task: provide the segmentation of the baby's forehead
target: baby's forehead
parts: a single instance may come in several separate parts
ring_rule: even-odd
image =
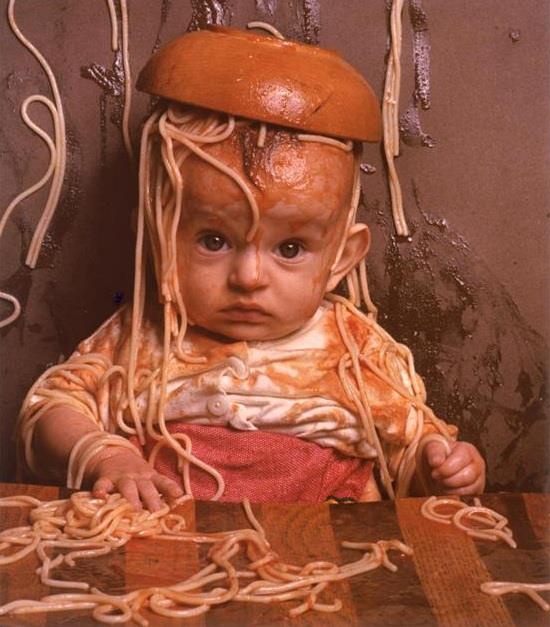
[[[279,132],[270,133],[263,148],[257,145],[257,132],[253,129],[242,129],[220,143],[203,146],[203,150],[212,158],[238,175],[246,186],[256,193],[273,197],[274,202],[279,195],[287,199],[292,195],[300,196],[306,194],[320,195],[324,194],[344,198],[351,194],[354,176],[354,161],[353,154],[336,147],[318,142],[304,142],[291,133]],[[205,196],[211,197],[212,191],[229,202],[244,200],[244,193],[237,183],[220,168],[197,155],[191,155],[184,163],[181,170],[186,196],[199,199]]]

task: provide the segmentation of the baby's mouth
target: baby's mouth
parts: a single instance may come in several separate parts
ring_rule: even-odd
[[[232,320],[252,322],[261,322],[271,315],[261,306],[255,303],[248,303],[238,302],[222,309],[223,313]]]

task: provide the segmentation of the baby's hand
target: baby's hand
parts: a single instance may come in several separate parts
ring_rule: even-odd
[[[475,446],[466,442],[450,442],[451,451],[448,456],[444,445],[436,441],[427,443],[423,452],[423,459],[430,475],[439,490],[445,494],[470,495],[483,493],[485,485],[485,462]]]
[[[106,454],[93,464],[88,477],[92,483],[92,493],[95,498],[106,498],[108,493],[119,492],[137,511],[143,507],[153,512],[161,509],[162,505],[159,493],[169,500],[175,499],[182,496],[183,492],[176,482],[154,470],[148,462],[139,455],[126,448],[108,447]]]

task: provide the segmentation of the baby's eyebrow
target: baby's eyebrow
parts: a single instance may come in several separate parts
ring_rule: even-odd
[[[231,221],[231,217],[224,212],[222,208],[219,207],[215,209],[206,207],[191,206],[183,209],[182,215],[182,219],[187,222],[191,222],[204,220],[212,222],[227,222]]]

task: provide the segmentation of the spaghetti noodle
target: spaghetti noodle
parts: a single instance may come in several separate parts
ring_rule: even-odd
[[[149,623],[141,612],[145,608],[157,615],[183,618],[205,613],[213,606],[231,601],[268,603],[298,600],[299,604],[289,610],[290,616],[297,616],[307,611],[334,612],[342,608],[339,599],[330,604],[319,601],[319,595],[332,583],[373,570],[381,566],[393,571],[398,569],[388,558],[388,551],[397,551],[411,556],[413,550],[399,540],[358,543],[343,543],[344,547],[363,552],[361,559],[340,566],[332,562],[316,561],[300,566],[283,562],[271,547],[248,502],[244,503],[245,512],[253,528],[213,533],[202,533],[186,530],[185,518],[166,504],[156,513],[134,511],[129,503],[118,494],[110,495],[107,500],[95,499],[87,492],[76,492],[68,499],[43,502],[30,496],[17,496],[0,499],[0,507],[31,507],[27,525],[0,532],[0,564],[14,563],[35,551],[41,565],[37,571],[43,584],[70,590],[48,595],[39,600],[22,599],[0,605],[0,616],[84,609],[91,610],[94,619],[106,623],[132,621],[144,626]],[[150,538],[210,545],[209,564],[187,579],[168,586],[154,586],[117,595],[105,593],[85,582],[54,579],[53,572],[62,565],[73,566],[79,559],[108,554],[124,546],[132,538]],[[249,561],[244,569],[238,570],[233,561],[241,555]],[[181,497],[174,506],[180,504],[190,497]]]
[[[260,29],[264,30],[268,32],[275,37],[281,40],[285,40],[285,38],[280,31],[279,31],[274,27],[270,24],[262,21],[251,21],[246,24],[248,29]]]
[[[550,604],[544,600],[538,591],[550,591],[550,583],[538,584],[533,583],[515,582],[491,581],[482,583],[480,586],[481,591],[492,596],[499,596],[511,593],[521,593],[527,595],[545,611],[550,611]]]
[[[476,497],[474,506],[470,506],[457,499],[431,496],[421,506],[421,514],[428,519],[445,524],[452,524],[474,538],[497,541],[502,540],[512,548],[517,548],[512,531],[508,526],[508,519],[492,509],[482,506],[480,501]]]
[[[129,54],[129,41],[128,24],[129,20],[127,0],[119,0],[121,18],[120,41],[119,40],[119,33],[117,13],[114,0],[106,0],[108,8],[111,25],[111,47],[114,52],[120,51],[122,56],[124,77],[124,100],[121,130],[125,149],[130,160],[133,160],[133,150],[130,133],[129,125],[132,95],[132,84]]]
[[[31,269],[35,268],[41,246],[54,214],[60,195],[64,176],[66,161],[66,135],[64,114],[57,82],[49,64],[41,53],[23,34],[19,28],[15,19],[15,0],[10,0],[8,7],[8,21],[13,32],[22,45],[26,47],[39,63],[47,76],[53,97],[53,101],[43,95],[32,95],[25,99],[21,106],[21,116],[26,125],[44,141],[48,147],[50,159],[45,173],[41,179],[19,194],[13,199],[5,210],[0,221],[0,237],[13,210],[25,199],[40,189],[51,180],[50,190],[40,218],[36,227],[27,253],[25,262]],[[34,103],[41,103],[48,109],[52,118],[54,130],[54,140],[49,136],[47,132],[31,120],[28,111],[29,106]],[[16,297],[0,291],[0,299],[12,303],[13,311],[9,316],[0,321],[0,328],[8,325],[17,319],[21,310],[20,304]]]
[[[382,106],[383,136],[384,152],[388,169],[388,178],[391,200],[392,213],[396,231],[399,236],[409,236],[409,231],[403,209],[402,193],[395,165],[395,159],[399,154],[399,123],[398,119],[401,72],[402,13],[404,0],[392,0],[390,16],[390,49],[388,58]]]

